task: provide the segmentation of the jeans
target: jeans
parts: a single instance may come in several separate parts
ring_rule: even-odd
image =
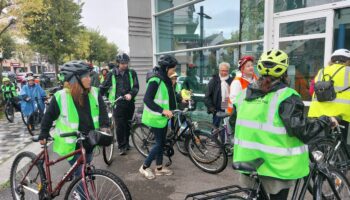
[[[74,155],[73,159],[69,160],[68,161],[71,166],[75,165],[74,164],[80,156],[80,154],[75,154],[77,155]],[[73,174],[74,174],[75,177],[79,177],[81,174],[82,165],[81,165],[77,168],[76,169]],[[93,153],[89,153],[91,154],[86,154],[86,163],[89,164],[90,164],[93,158]]]
[[[218,128],[218,126],[219,128],[221,123],[222,119],[223,118],[218,117],[215,115],[213,115],[213,125]],[[223,129],[220,133],[220,140],[222,143],[223,145],[225,142],[225,129]]]
[[[156,165],[158,166],[162,165],[163,161],[163,153],[165,142],[166,142],[167,126],[163,127],[165,128],[152,128],[152,131],[154,135],[156,143],[155,144],[152,148],[148,156],[144,162],[144,166],[147,167],[149,167],[154,159],[156,159]]]

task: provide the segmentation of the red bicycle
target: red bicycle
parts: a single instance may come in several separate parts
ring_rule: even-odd
[[[71,179],[76,169],[77,171],[81,165],[81,175],[73,180],[67,190],[64,199],[85,199],[89,200],[96,199],[111,199],[130,200],[132,199],[127,187],[121,179],[114,174],[106,170],[96,169],[91,165],[87,163],[86,157],[86,153],[83,142],[88,140],[90,136],[80,133],[82,132],[76,132],[72,133],[67,133],[59,135],[62,137],[70,137],[75,136],[79,144],[80,148],[73,152],[56,160],[51,160],[50,162],[47,144],[42,145],[43,150],[36,156],[33,152],[22,152],[16,157],[12,165],[10,177],[12,197],[17,200],[30,199],[50,200],[58,196],[64,184],[71,180]],[[80,156],[79,157],[69,170],[65,174],[54,189],[53,188],[50,167],[74,155]],[[38,136],[34,136],[32,141],[38,142]]]

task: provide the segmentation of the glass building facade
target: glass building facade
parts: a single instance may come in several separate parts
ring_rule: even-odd
[[[251,55],[258,59],[263,51],[274,48],[284,50],[290,57],[290,66],[288,70],[290,86],[296,89],[301,95],[306,104],[312,99],[309,91],[311,81],[320,69],[328,65],[332,52],[336,49],[343,48],[350,49],[350,0],[252,0],[148,0],[151,5],[152,37],[152,58],[154,66],[158,57],[164,54],[172,54],[178,59],[179,63],[177,67],[180,83],[185,87],[193,90],[199,103],[198,111],[207,109],[200,103],[203,99],[209,81],[213,74],[218,73],[218,65],[222,62],[229,62],[232,70],[237,70],[238,59],[245,55]]]

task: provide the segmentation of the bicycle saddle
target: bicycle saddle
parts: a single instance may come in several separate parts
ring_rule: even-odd
[[[221,118],[225,118],[231,115],[227,114],[229,113],[224,112],[217,112],[216,115],[217,117]]]
[[[261,158],[257,158],[257,159],[251,161],[245,162],[234,162],[232,166],[234,170],[238,170],[253,173],[251,172],[256,172],[259,167],[264,163],[264,159]]]

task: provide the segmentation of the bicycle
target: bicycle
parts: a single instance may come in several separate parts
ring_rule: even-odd
[[[113,154],[115,146],[116,138],[117,138],[116,134],[117,128],[114,116],[113,117],[113,112],[114,104],[116,107],[116,103],[121,100],[122,100],[126,99],[122,96],[120,96],[113,102],[108,101],[110,100],[105,99],[104,102],[106,103],[108,116],[110,124],[110,134],[111,132],[113,142],[108,146],[104,146],[102,150],[103,155],[103,159],[104,161],[107,165],[111,165],[113,161]]]
[[[172,111],[175,119],[175,130],[168,133],[164,147],[164,155],[167,156],[169,161],[166,166],[173,164],[171,158],[174,154],[174,150],[173,146],[178,142],[183,142],[181,138],[185,138],[184,145],[192,162],[200,169],[208,173],[219,173],[227,166],[227,156],[220,142],[209,133],[199,130],[198,122],[193,122],[190,118],[186,116],[188,110],[187,107],[184,111],[178,110]],[[132,131],[132,140],[134,145],[139,152],[146,157],[150,150],[151,145],[155,143],[154,136],[149,127],[148,127],[140,123],[133,126]],[[214,163],[214,167],[210,167],[213,165]]]
[[[72,199],[76,198],[85,199],[116,199],[130,200],[132,199],[128,189],[122,180],[114,174],[108,171],[99,169],[95,169],[93,165],[88,164],[86,158],[86,153],[83,142],[89,140],[89,136],[79,132],[77,132],[60,134],[61,137],[77,137],[77,142],[79,145],[79,149],[55,160],[49,160],[48,145],[46,144],[42,145],[43,150],[37,155],[31,152],[23,152],[16,156],[11,168],[10,181],[12,195],[13,199],[38,199],[43,200],[52,199],[58,196],[64,184],[72,180],[70,180],[74,172],[81,166],[81,175],[75,178],[68,187],[64,199]],[[74,155],[79,155],[79,157],[69,170],[63,176],[57,184],[55,188],[53,189],[50,167]],[[32,141],[38,142],[38,136],[34,136]]]
[[[13,105],[12,98],[14,98],[12,94],[13,93],[9,91],[5,91],[7,92],[4,92],[4,96],[10,97],[11,98],[7,98],[5,106],[5,115],[7,119],[10,123],[13,123],[14,121],[14,116],[15,110]]]
[[[34,136],[37,132],[35,131],[35,127],[36,127],[40,124],[44,114],[44,111],[41,111],[39,108],[39,101],[37,96],[36,98],[35,96],[34,101],[31,99],[28,100],[32,102],[33,109],[33,113],[32,113],[28,116],[27,117],[27,121],[26,119],[27,125],[26,123],[27,129],[28,131],[31,136]],[[46,106],[47,102],[46,101],[44,105]],[[37,129],[38,131],[38,128]]]
[[[232,156],[233,154],[233,139],[231,127],[229,123],[229,119],[230,115],[228,113],[222,112],[217,112],[216,115],[217,117],[221,118],[223,122],[221,126],[217,128],[215,127],[212,132],[212,133],[214,136],[219,138],[222,144],[223,144],[228,156]],[[223,135],[221,134],[224,133]]]
[[[292,196],[292,200],[304,200],[307,190],[313,195],[313,199],[317,200],[326,199],[335,199],[339,200],[344,199],[350,199],[350,186],[348,181],[342,172],[330,164],[332,158],[332,154],[325,154],[320,151],[316,150],[310,153],[310,172],[308,176],[297,180]],[[254,181],[255,183],[253,188],[245,188],[238,185],[233,185],[200,192],[190,194],[186,196],[186,200],[194,199],[198,200],[211,199],[247,199],[251,200],[256,199],[260,199],[269,200],[269,197],[260,180],[257,172],[258,168],[265,162],[261,157],[254,160],[246,162],[239,162],[233,163],[233,169],[236,170],[247,172]],[[303,183],[300,193],[299,188],[303,180]]]

